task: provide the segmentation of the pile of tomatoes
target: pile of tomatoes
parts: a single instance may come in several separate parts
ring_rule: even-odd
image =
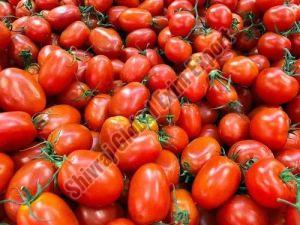
[[[21,225],[253,225],[300,225],[300,58],[300,0],[94,0],[0,0],[0,224]]]

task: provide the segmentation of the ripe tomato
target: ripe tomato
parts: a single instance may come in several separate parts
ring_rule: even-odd
[[[254,89],[257,96],[262,100],[268,104],[273,105],[279,105],[290,101],[297,96],[299,89],[299,85],[297,81],[294,77],[288,75],[279,68],[271,67],[260,72],[256,80]],[[274,98],[270,98],[271,95]]]
[[[156,34],[152,29],[148,28],[141,28],[143,29],[138,29],[134,31],[133,31],[127,35],[125,43],[126,43],[126,47],[132,47],[137,48],[141,50],[144,50],[148,48],[154,48],[156,44],[157,39],[157,35]]]
[[[125,10],[120,14],[119,19],[119,24],[123,31],[129,32],[142,28],[149,28],[151,25],[152,21],[152,17],[151,13],[147,10],[139,8],[130,8]]]
[[[162,168],[165,173],[170,188],[174,187],[174,185],[177,185],[179,181],[180,169],[180,165],[178,159],[176,155],[170,151],[166,150],[162,150],[159,155],[155,162],[157,164]]]
[[[110,59],[107,57],[103,55],[97,55],[88,61],[86,70],[85,75],[86,82],[89,86],[90,87],[101,92],[107,92],[112,87],[113,81],[113,67]]]
[[[245,195],[236,195],[222,206],[218,211],[217,216],[217,220],[219,225],[251,225],[255,220],[257,225],[269,225],[269,220],[267,212],[265,209],[255,203],[252,199]],[[246,213],[239,213],[238,209],[236,211],[237,207],[241,212],[248,212]]]
[[[219,135],[218,130],[218,129],[215,125],[211,124],[206,124],[202,127],[199,137],[211,137],[218,141],[220,144],[221,142]]]
[[[27,0],[20,0],[16,6],[15,11],[16,18],[17,17],[21,18],[19,17],[29,16],[33,14],[37,11],[37,8],[35,2],[31,0],[25,1]]]
[[[205,32],[196,36],[193,43],[195,48],[197,52],[202,52],[207,53],[213,56],[213,57],[219,54],[222,50],[223,49],[222,44],[222,35],[219,31],[212,29]]]
[[[2,18],[6,16],[10,16],[13,15],[13,5],[11,3],[7,2],[0,2],[0,18]]]
[[[245,115],[236,113],[231,113],[227,114],[220,120],[218,128],[219,134],[222,141],[224,143],[230,146],[239,141],[241,141],[247,139],[249,135],[250,122],[249,118]]]
[[[166,27],[159,32],[158,39],[158,44],[160,48],[165,49],[165,47],[166,43],[169,38],[173,37],[172,32],[171,34],[170,30],[168,26]]]
[[[170,125],[172,126],[164,126],[161,131],[162,135],[163,136],[159,138],[162,140],[160,140],[164,148],[169,150],[176,154],[177,153],[181,153],[186,146],[187,146],[189,142],[189,138],[185,130],[178,126]]]
[[[67,160],[63,162],[58,175],[58,184],[62,192],[67,196],[76,202],[87,206],[96,208],[112,204],[117,199],[120,197],[123,187],[123,178],[121,173],[117,166],[102,153],[85,150],[77,150],[68,155]]]
[[[136,7],[140,4],[139,0],[116,0],[117,5],[125,6],[130,7]]]
[[[193,6],[191,2],[187,0],[178,0],[174,1],[168,6],[167,11],[167,15],[168,19],[171,19],[173,15],[177,12],[181,10],[184,11],[191,11],[193,10]]]
[[[37,81],[33,78],[31,74],[23,70],[15,68],[8,68],[0,71],[0,106],[3,110],[10,111],[21,111],[26,112],[32,115],[44,109],[46,105],[46,99],[45,94],[42,88]]]
[[[226,157],[222,156],[215,156],[205,163],[198,173],[193,183],[192,190],[192,194],[194,199],[198,205],[205,209],[212,209],[216,208],[220,206],[224,203],[231,198],[238,188],[241,180],[241,172],[239,166],[235,163]],[[228,171],[225,174],[224,171]]]
[[[118,20],[121,13],[127,9],[129,8],[125,6],[117,5],[119,6],[113,6],[109,9],[108,14],[108,19],[109,23],[113,25],[114,27],[119,28],[119,20]]]
[[[160,166],[152,163],[144,165],[137,170],[133,176],[130,183],[128,199],[128,211],[131,218],[135,223],[140,224],[152,224],[152,223],[164,220],[167,216],[169,211],[170,201],[170,195],[168,182],[163,170]]]
[[[46,43],[50,39],[52,31],[51,32],[51,27],[47,20],[44,19],[44,18],[37,16],[30,16],[28,20],[24,31],[27,37],[28,37],[33,41],[37,43],[41,43],[42,44]]]
[[[109,222],[108,225],[134,225],[134,223],[130,220],[126,218],[119,218],[115,219]]]
[[[1,181],[0,188],[0,193],[2,193],[5,191],[8,184],[14,174],[14,161],[7,155],[3,153],[0,153],[0,177]],[[179,178],[179,173],[178,176]]]
[[[83,205],[79,205],[75,212],[77,217],[80,224],[81,225],[93,225],[96,223],[100,225],[105,225],[111,221],[117,218],[124,216],[124,212],[122,208],[119,204],[113,203],[111,205],[99,208],[90,208]]]
[[[175,82],[177,78],[176,75],[175,70],[174,72],[173,68],[166,64],[160,64],[152,67],[148,73],[147,80],[148,78],[148,80],[147,84],[151,91],[154,91],[158,89],[163,89],[171,87]]]
[[[167,58],[174,63],[179,64],[183,63],[188,60],[192,53],[192,48],[190,44],[184,40],[178,37],[171,37],[166,41],[164,49]]]
[[[276,158],[279,161],[292,171],[294,174],[298,174],[300,170],[300,149],[294,148],[289,148],[281,151],[279,153]]]
[[[2,125],[0,129],[0,152],[11,152],[28,146],[36,138],[37,132],[32,122],[30,115],[24,112],[18,111],[13,112],[6,112],[0,113],[0,120]]]
[[[89,42],[90,42],[92,47],[96,54],[100,55],[104,55],[108,57],[116,57],[120,54],[122,46],[122,41],[120,35],[113,29],[109,28],[97,27],[90,32],[89,38]]]
[[[282,5],[284,4],[284,0],[276,0],[272,1],[264,0],[256,0],[256,7],[263,12],[267,11],[270,8],[278,5]]]
[[[7,48],[11,40],[11,33],[7,27],[6,27],[4,23],[0,22],[0,49],[4,49]]]
[[[51,53],[56,50],[61,49],[59,46],[53,45],[46,45],[42,48],[41,48],[38,54],[37,60],[39,65],[40,65],[40,66],[44,64],[46,60]]]
[[[188,63],[188,67],[191,69],[193,69],[199,66],[200,66],[208,73],[212,70],[216,69],[220,69],[220,66],[217,60],[207,53],[200,52],[198,53],[193,53]]]
[[[298,222],[299,224],[300,218],[300,214],[298,209],[297,211],[297,209],[293,207],[289,207],[286,212],[285,215],[285,225],[297,225]]]
[[[199,107],[201,116],[202,124],[211,124],[215,122],[218,116],[218,114],[217,110],[213,109],[209,104],[209,103],[205,101],[201,101],[199,104]]]
[[[164,0],[146,0],[142,2],[139,6],[139,8],[141,8],[149,11],[152,15],[153,16],[160,15],[162,12],[164,8]]]
[[[51,221],[51,224],[56,225],[62,225],[66,224],[73,225],[79,225],[78,221],[77,221],[76,217],[65,201],[58,196],[54,194],[49,192],[45,192],[40,195],[29,204],[24,204],[19,208],[17,218],[17,223],[27,225],[36,225],[41,224],[40,220],[45,221]]]
[[[186,36],[191,32],[195,25],[196,24],[196,20],[194,16],[191,12],[187,11],[179,11],[172,16],[169,21],[169,28],[172,34],[172,35],[177,36],[185,37]]]
[[[278,208],[283,206],[283,203],[279,202],[279,199],[291,202],[291,203],[295,202],[297,189],[295,181],[287,178],[291,172],[286,170],[286,167],[282,163],[275,159],[263,159],[255,164],[247,171],[246,176],[246,184],[248,192],[253,199],[258,203],[263,206],[269,208]]]
[[[209,3],[213,4],[217,4],[217,3],[226,5],[231,11],[234,11],[239,1],[237,0],[213,0]]]
[[[84,3],[87,5],[90,5],[94,7],[96,10],[100,12],[104,12],[108,10],[111,6],[113,2],[113,0],[102,0],[98,1],[94,0],[88,0]]]
[[[5,194],[5,199],[9,199],[17,202],[22,203],[23,201],[18,191],[21,190],[21,187],[24,187],[28,189],[31,195],[35,195],[38,190],[38,184],[43,187],[47,185],[52,179],[54,175],[55,171],[55,166],[50,161],[43,159],[37,159],[27,163],[16,172],[10,181]],[[15,221],[17,220],[17,215],[20,205],[11,202],[8,202],[4,205],[7,216],[12,220]],[[52,183],[43,191],[51,191],[53,188],[53,183]]]
[[[284,149],[289,148],[295,148],[300,149],[300,130],[294,130],[296,131],[289,132],[287,141],[284,147]]]
[[[226,5],[222,4],[213,4],[207,9],[206,13],[206,17],[207,25],[213,29],[220,31],[225,30],[231,27],[233,18],[232,15],[231,11]]]
[[[270,63],[268,59],[265,56],[257,54],[253,54],[255,55],[250,55],[249,58],[256,64],[259,71],[259,72],[262,71],[262,70],[270,67]]]
[[[36,5],[38,9],[43,10],[50,10],[58,6],[59,6],[59,1],[57,0],[46,0],[48,1],[42,0],[35,0]]]
[[[300,121],[300,95],[297,96],[292,100],[288,103],[286,110],[287,113],[292,122],[297,123],[299,123]]]

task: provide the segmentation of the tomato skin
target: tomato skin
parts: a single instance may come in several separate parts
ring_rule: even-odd
[[[149,28],[151,24],[152,20],[152,16],[150,12],[147,10],[139,8],[129,8],[122,12],[119,17],[119,24],[123,31],[129,32],[142,28]]]
[[[17,222],[18,224],[31,225],[37,225],[41,224],[40,220],[52,220],[51,224],[56,225],[67,225],[65,224],[74,225],[79,225],[79,224],[74,214],[65,201],[58,196],[54,194],[49,192],[45,192],[40,195],[37,199],[30,204],[30,206],[24,205],[21,206],[18,211]],[[36,217],[33,217],[31,213],[35,213]]]
[[[291,48],[291,43],[289,39],[281,35],[275,33],[269,32],[267,32],[259,38],[258,45],[257,44],[258,52],[258,53],[263,55],[267,57],[270,60],[274,60],[272,61],[278,60],[282,58],[284,54],[284,49],[286,49],[290,50]]]
[[[35,0],[36,5],[38,9],[42,11],[43,10],[50,10],[58,6],[59,6],[59,1],[57,0]]]
[[[217,120],[218,114],[217,110],[213,109],[208,102],[204,101],[202,101],[198,104],[199,106],[201,117],[202,124],[213,124]]]
[[[259,73],[258,68],[254,62],[250,59],[248,57],[242,56],[238,56],[228,60],[224,65],[222,71],[224,76],[228,78],[231,77],[232,81],[238,84],[246,86],[250,86],[255,80],[258,74]]]
[[[134,31],[133,31],[127,35],[125,43],[126,43],[126,47],[132,47],[137,48],[141,50],[145,50],[147,48],[154,48],[156,44],[157,39],[157,35],[156,34],[152,29],[148,28],[141,28],[143,29],[138,29]]]
[[[76,73],[78,68],[78,64],[68,52],[59,49],[52,52],[49,56],[45,61],[45,63],[41,66],[39,76],[39,82],[43,88],[47,95],[55,95],[61,93],[66,88],[70,85]]]
[[[159,155],[162,150],[162,148],[160,144],[158,135],[154,131],[146,130],[133,136],[129,139],[124,144],[119,147],[115,153],[115,156],[118,161],[118,167],[122,170],[120,171],[131,172],[136,171],[138,168],[147,163],[153,162],[157,159]]]
[[[158,53],[157,49],[151,49],[149,48],[145,50],[145,54],[146,56],[150,62],[152,66],[153,66],[164,63],[164,61],[160,54]]]
[[[217,69],[220,69],[220,66],[217,60],[210,55],[206,53],[200,52],[192,54],[192,55],[188,63],[188,67],[192,69],[198,67],[198,66],[202,67],[208,74],[211,70]]]
[[[6,16],[10,16],[13,15],[13,9],[12,5],[8,2],[0,2],[0,18],[2,18]]]
[[[23,111],[28,113],[32,115],[44,109],[46,105],[46,99],[45,94],[42,88],[37,81],[33,78],[31,74],[23,70],[15,68],[9,68],[1,71],[0,74],[0,107],[7,111]],[[10,87],[14,87],[13,89]]]
[[[293,55],[294,55],[298,57],[300,56],[300,52],[299,48],[300,44],[300,34],[292,34],[289,38],[291,42],[292,46],[292,51]],[[299,11],[300,13],[300,10]]]
[[[3,153],[0,153],[0,177],[1,181],[0,188],[0,193],[3,193],[5,190],[9,182],[13,176],[14,174],[14,162],[11,158],[11,157]]]
[[[164,148],[169,150],[176,154],[177,153],[181,153],[186,146],[187,146],[189,142],[189,138],[185,130],[178,126],[170,125],[168,126],[164,126],[162,129],[162,130],[165,134],[167,137],[167,138],[166,142],[163,142],[163,146]]]
[[[122,70],[120,74],[120,77],[122,81],[127,83],[134,82],[141,82],[148,73],[151,68],[151,64],[147,57],[143,55],[138,54],[132,56],[126,61]]]
[[[297,81],[294,77],[290,76],[285,73],[279,68],[269,67],[271,68],[266,69],[259,73],[255,83],[255,92],[259,98],[268,104],[274,105],[278,105],[289,102],[295,97],[296,97],[299,90],[299,85]],[[270,98],[271,95],[275,98]]]
[[[183,71],[181,73],[178,78],[176,82],[176,90],[180,96],[186,97],[189,101],[193,102],[197,102],[201,100],[205,95],[209,87],[209,81],[207,72],[204,70],[199,66],[200,67],[192,68],[194,69],[187,68]]]
[[[39,65],[40,65],[40,66],[44,64],[46,60],[52,52],[56,50],[61,49],[59,46],[53,45],[46,45],[42,48],[41,48],[38,54],[37,60]]]
[[[169,27],[168,26],[166,27],[159,32],[158,37],[158,44],[160,48],[164,49],[167,41],[169,38],[173,37],[173,36],[170,31]]]
[[[291,132],[288,134],[288,138],[286,144],[285,143],[284,149],[291,148],[295,148],[300,149],[300,131],[298,130],[294,130],[296,131]]]
[[[222,141],[224,143],[230,146],[239,141],[241,141],[247,139],[249,135],[250,122],[249,118],[245,115],[236,113],[231,113],[227,114],[220,120],[218,128],[219,134]]]
[[[285,225],[297,225],[298,222],[299,224],[300,219],[300,215],[299,211],[295,208],[291,207],[289,207],[286,212],[285,215]]]
[[[132,82],[123,87],[113,95],[109,104],[109,114],[113,116],[121,115],[122,116],[127,117],[134,116],[138,111],[143,109],[146,105],[147,101],[150,96],[149,90],[142,84],[137,82]]]
[[[279,153],[276,158],[279,161],[292,171],[294,174],[298,174],[300,171],[300,149],[294,148],[287,148],[289,149],[284,149],[281,151]]]
[[[134,223],[130,220],[126,218],[119,218],[115,219],[109,222],[108,225],[134,225]]]
[[[59,41],[61,46],[66,47],[64,48],[69,48],[73,47],[78,48],[82,47],[86,42],[88,39],[90,34],[90,30],[89,29],[84,23],[80,21],[76,21],[71,24],[61,33]]]
[[[97,27],[90,32],[89,40],[95,53],[99,55],[104,55],[110,58],[112,58],[116,57],[120,54],[122,46],[122,41],[120,35],[113,29],[109,28]]]
[[[203,34],[198,35],[194,40],[193,45],[197,52],[200,52],[207,53],[213,56],[213,57],[217,55],[221,52],[223,48],[221,42],[222,44],[222,35],[220,32],[213,29],[210,32]]]
[[[52,178],[56,170],[54,165],[50,162],[44,159],[36,159],[36,160],[29,162],[19,169],[14,175],[10,181],[5,195],[5,199],[10,199],[20,203],[23,202],[17,190],[20,190],[21,187],[25,187],[29,190],[32,195],[36,194],[37,190],[37,184],[38,182],[41,186],[45,186]],[[16,221],[17,219],[18,210],[21,206],[13,203],[5,203],[4,205],[7,216],[12,220]],[[53,188],[53,184],[52,184],[43,191],[51,191]]]
[[[264,56],[262,55],[257,54],[253,55],[250,55],[249,58],[257,65],[259,72],[262,71],[262,70],[270,67],[270,63],[268,59]]]
[[[167,11],[167,15],[168,19],[171,19],[174,14],[180,9],[186,11],[191,11],[193,10],[193,6],[191,2],[187,0],[177,0],[175,1],[174,1],[168,6]]]
[[[218,207],[228,200],[237,190],[241,180],[241,172],[239,166],[232,161],[226,157],[222,156],[215,156],[205,163],[198,173],[193,183],[192,190],[192,194],[194,199],[202,208],[207,209],[213,209]],[[224,173],[225,169],[229,173]]]
[[[283,206],[283,204],[277,201],[278,198],[286,200],[290,202],[294,202],[296,197],[297,190],[296,185],[293,181],[285,182],[281,179],[280,175],[286,168],[282,163],[275,159],[263,159],[255,164],[247,171],[246,176],[246,184],[249,195],[250,194],[251,198],[261,205],[268,208],[278,208]]]
[[[218,210],[217,219],[219,225],[251,225],[255,220],[257,225],[269,225],[269,220],[268,216],[267,211],[255,203],[252,199],[245,195],[236,195],[226,203]],[[238,213],[237,207],[243,213]]]
[[[178,212],[181,211],[186,211],[188,215],[190,225],[198,225],[200,221],[200,214],[196,205],[192,198],[191,194],[186,190],[184,189],[174,189],[172,195],[172,201],[171,205],[170,210],[171,223],[174,224],[176,223],[176,218],[174,217],[178,216]]]
[[[130,7],[136,7],[140,4],[139,0],[116,0],[117,5],[125,6]]]
[[[202,123],[201,115],[200,110],[198,106],[192,103],[184,103],[183,105],[182,103],[181,109],[180,116],[178,120],[177,125],[184,129],[188,135],[190,139],[192,139],[198,137],[201,131]]]
[[[157,16],[161,14],[162,14],[162,12],[164,8],[164,0],[146,0],[142,2],[138,7],[139,8],[141,8],[149,11],[152,15],[153,16]]]
[[[288,103],[286,111],[289,117],[292,121],[292,122],[296,123],[300,122],[300,95],[297,96],[292,100]]]
[[[113,69],[111,61],[109,58],[103,55],[97,55],[92,58],[92,59],[88,61],[85,76],[86,81],[88,85],[92,88],[97,90],[101,92],[107,92],[112,87],[113,79]]]
[[[264,0],[256,0],[256,7],[263,12],[267,11],[270,8],[278,5],[282,5],[284,4],[284,0],[276,0],[272,1]]]
[[[220,144],[221,142],[219,135],[218,130],[218,129],[215,125],[211,124],[205,124],[202,128],[200,133],[199,136],[200,137],[211,137],[218,141]]]
[[[153,91],[157,90],[158,89],[164,89],[169,87],[174,84],[177,78],[176,75],[175,70],[174,72],[173,68],[166,64],[159,64],[154,66],[153,66],[148,73],[148,81],[147,85],[148,85],[150,90]]]
[[[97,11],[102,12],[104,12],[108,10],[111,6],[113,2],[113,0],[86,0],[85,3],[86,5],[90,5],[94,7]]]
[[[11,33],[8,28],[3,24],[5,23],[0,22],[0,49],[4,49],[8,47],[11,40]]]
[[[85,150],[77,150],[68,155],[68,159],[65,161],[60,169],[58,176],[58,184],[62,192],[67,196],[78,203],[83,204],[89,207],[101,207],[112,204],[121,194],[123,187],[123,178],[121,173],[117,166],[102,153]],[[84,180],[84,184],[81,183],[79,179]],[[85,173],[80,172],[85,170]],[[89,173],[88,171],[95,171]],[[90,182],[92,178],[93,182]],[[108,185],[110,189],[107,189]]]
[[[78,7],[73,5],[63,5],[54,8],[50,10],[48,14],[45,15],[45,19],[49,22],[52,28],[52,29],[61,31],[68,27],[71,24],[76,21],[80,21],[81,17],[81,14]]]
[[[162,168],[165,173],[170,188],[171,188],[175,185],[177,185],[179,181],[180,169],[180,165],[177,157],[173,152],[166,150],[162,150],[159,155],[155,162],[157,164]]]
[[[29,0],[30,3],[28,4],[31,4],[31,7],[28,7],[28,8],[25,6],[26,2],[25,0],[20,0],[16,6],[15,11],[15,16],[21,18],[19,17],[29,16],[35,13],[37,10],[35,2],[31,0]]]
[[[27,22],[27,26],[26,26],[24,31],[26,35],[27,36],[33,41],[37,43],[42,43],[40,44],[46,43],[50,39],[52,31],[51,32],[51,27],[47,20],[38,16],[30,16]]]
[[[118,19],[121,13],[127,9],[129,8],[125,6],[116,5],[118,6],[113,6],[109,9],[108,14],[108,18],[109,22],[117,28],[119,28],[119,21]]]
[[[77,217],[80,224],[81,225],[93,225],[96,223],[99,225],[105,225],[111,221],[117,218],[124,216],[124,212],[121,206],[115,203],[111,205],[95,209],[91,208],[81,205],[77,208],[75,212]]]
[[[80,123],[81,117],[79,111],[75,109],[75,108],[68,105],[62,105],[55,105],[46,109],[43,111],[33,119],[35,126],[38,131],[38,137],[45,139],[47,139],[50,133],[55,129],[60,126],[64,124],[73,123]]]
[[[186,36],[190,33],[194,26],[195,26],[196,22],[194,15],[190,12],[186,11],[179,11],[172,16],[169,21],[169,28],[172,34],[172,35],[177,36],[185,37]]]
[[[176,37],[170,37],[166,42],[164,50],[167,58],[174,63],[179,64],[184,63],[190,57],[192,53],[192,49],[191,45],[180,38]]]
[[[207,9],[206,14],[206,19],[208,26],[212,28],[212,29],[219,30],[219,31],[227,29],[231,26],[233,17],[232,18],[232,14],[230,10],[226,5],[222,4],[213,4]]]
[[[158,165],[151,163],[144,165],[137,170],[133,176],[130,183],[128,201],[128,211],[131,218],[135,223],[140,224],[151,224],[158,221],[164,220],[167,216],[169,210],[170,202],[170,196],[169,187],[166,176],[162,168]]]
[[[203,166],[207,162],[214,157],[217,156],[221,155],[221,147],[217,140],[211,137],[198,137],[188,144],[186,148],[183,151],[181,157],[181,164],[183,167],[188,166],[187,170],[193,174],[197,174],[198,172]]]
[[[154,91],[151,97],[149,104],[151,113],[158,122],[162,124],[168,123],[168,119],[175,123],[178,119],[180,114],[180,104],[174,92],[168,89],[157,89],[159,90]]]
[[[217,4],[217,3],[226,5],[231,11],[234,11],[239,1],[237,0],[212,0],[211,3],[212,4]]]

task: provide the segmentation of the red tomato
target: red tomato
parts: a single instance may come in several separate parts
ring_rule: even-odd
[[[210,137],[200,137],[195,139],[187,145],[187,146],[183,151],[181,157],[181,164],[184,169],[189,172],[195,175],[196,175],[206,162],[213,158],[213,157],[221,155],[221,147],[220,145],[214,138]]]
[[[113,0],[88,0],[84,3],[87,5],[90,5],[94,7],[97,11],[101,12],[105,12],[106,11],[112,6]]]
[[[168,26],[166,27],[159,32],[158,39],[158,44],[160,48],[165,49],[166,42],[167,42],[169,38],[173,37],[173,36],[170,31],[169,27]]]
[[[35,2],[31,0],[20,0],[16,6],[15,11],[15,13],[16,17],[20,17],[29,16],[33,14],[37,11],[37,8]]]
[[[299,210],[293,207],[289,207],[286,212],[285,217],[285,225],[297,225],[298,222],[299,224],[300,219],[300,215]]]
[[[213,29],[220,31],[225,30],[231,27],[232,23],[232,19],[233,19],[231,11],[226,5],[222,4],[213,4],[207,9],[206,13],[206,17],[207,25]]]
[[[210,55],[206,53],[201,52],[197,53],[193,53],[188,64],[188,67],[192,69],[196,67],[200,66],[208,73],[212,70],[216,69],[220,69],[220,66],[217,60]]]
[[[262,71],[262,70],[270,67],[270,63],[268,59],[264,56],[262,55],[257,54],[253,55],[250,55],[249,58],[257,65],[259,72]]]
[[[208,102],[204,101],[202,101],[199,103],[199,107],[201,116],[202,124],[211,124],[215,122],[217,120],[218,114],[217,110],[213,109]]]
[[[145,107],[150,95],[149,91],[143,84],[135,82],[132,82],[123,87],[113,95],[110,101],[109,106],[109,114],[113,116],[122,115],[120,116],[128,117],[136,115],[137,113]]]
[[[219,225],[251,225],[254,220],[257,225],[269,225],[269,220],[267,212],[265,209],[255,203],[252,199],[247,196],[243,195],[236,195],[226,203],[218,210],[217,219]],[[239,210],[236,209],[238,208]],[[238,212],[243,212],[241,213]]]
[[[148,49],[150,48],[147,49],[143,52],[142,53],[147,57],[151,64],[153,66],[164,63],[164,61],[157,49]]]
[[[126,47],[132,47],[137,48],[141,50],[145,50],[147,48],[154,48],[156,44],[157,39],[157,35],[156,34],[152,29],[148,28],[141,28],[143,29],[138,29],[134,31],[133,31],[127,35],[125,43],[126,43]]]
[[[298,123],[300,122],[300,95],[299,95],[293,99],[293,100],[288,103],[286,111],[289,116],[289,118],[293,121],[291,122]]]
[[[226,157],[222,156],[215,156],[205,163],[198,173],[193,183],[192,190],[192,194],[194,199],[199,206],[205,209],[212,209],[216,208],[220,206],[224,203],[231,198],[238,188],[241,180],[241,172],[239,166],[235,163]]]
[[[140,4],[139,0],[116,0],[117,5],[125,6],[130,7],[136,7]]]
[[[0,177],[1,181],[0,188],[0,193],[2,193],[5,191],[8,184],[12,177],[13,177],[14,173],[14,161],[7,155],[3,153],[0,153]],[[179,173],[178,176],[179,178]]]
[[[191,11],[193,10],[193,6],[190,1],[186,0],[178,0],[174,1],[168,6],[167,11],[167,15],[168,19],[171,19],[174,14],[178,11],[180,10],[185,11]]]
[[[164,148],[169,150],[175,153],[181,153],[186,146],[187,146],[189,142],[189,138],[185,130],[178,126],[176,126],[170,125],[172,126],[167,126],[163,127],[161,132],[163,133],[162,137],[160,138]]]
[[[256,0],[256,7],[263,12],[267,11],[270,8],[278,5],[282,5],[284,4],[284,0],[276,0],[272,1],[266,0]]]
[[[59,46],[53,45],[47,45],[40,49],[40,50],[38,54],[37,60],[39,65],[40,65],[40,66],[44,64],[46,60],[52,52],[56,50],[61,49]]]
[[[223,48],[221,42],[222,44],[222,34],[218,31],[212,29],[205,33],[198,35],[194,40],[194,47],[197,51],[198,52],[202,52],[207,53],[213,56],[215,56],[219,54],[222,50]]]
[[[8,2],[1,1],[0,4],[0,18],[2,18],[6,16],[12,16],[13,14],[13,8],[12,4],[11,4]]]
[[[116,57],[120,54],[122,46],[122,41],[120,35],[113,29],[109,28],[97,27],[90,32],[89,41],[90,42],[93,49],[96,54],[100,55],[102,54],[108,57]]]
[[[226,5],[231,11],[235,10],[236,7],[239,1],[237,0],[213,0],[209,3],[213,4],[217,4],[217,3]]]
[[[299,51],[300,47],[299,48],[300,44],[300,34],[296,33],[294,34],[293,34],[290,36],[289,37],[290,40],[292,45],[292,50],[291,50],[294,55],[298,57],[300,56],[300,49]],[[299,11],[300,13],[300,10]]]
[[[140,224],[152,224],[152,223],[164,220],[168,214],[170,203],[170,195],[168,182],[163,170],[160,166],[152,163],[144,165],[137,170],[133,176],[130,183],[128,201],[128,211],[131,218],[135,223]]]
[[[36,5],[38,9],[43,10],[50,10],[58,6],[59,6],[59,1],[57,0],[35,0]]]
[[[117,59],[112,59],[114,60],[111,60],[113,68],[114,78],[116,80],[120,79],[120,74],[124,66],[124,64],[121,60]]]
[[[97,90],[101,92],[106,92],[111,89],[113,82],[113,69],[111,61],[109,58],[103,55],[96,55],[98,56],[94,56],[91,60],[89,60],[87,64],[87,68],[85,74],[85,78],[88,85],[92,88]]]
[[[288,148],[290,149],[285,149],[279,152],[279,153],[276,158],[279,161],[292,171],[294,174],[298,174],[300,171],[300,149],[292,148]]]
[[[179,64],[183,63],[188,60],[192,53],[192,48],[190,44],[184,40],[180,38],[176,37],[171,37],[166,41],[164,50],[167,58],[174,63]]]
[[[17,218],[17,223],[27,225],[37,225],[41,224],[40,220],[44,221],[47,220],[52,221],[51,224],[56,225],[63,225],[66,221],[70,225],[79,225],[78,221],[77,221],[76,217],[65,201],[58,196],[52,193],[46,192],[40,195],[29,204],[24,204],[19,208]]]
[[[284,147],[284,149],[289,148],[295,148],[300,149],[300,130],[294,130],[296,131],[289,132],[287,141]]]
[[[297,189],[295,181],[291,180],[284,180],[284,176],[286,178],[288,173],[290,173],[282,163],[275,159],[263,159],[255,164],[247,171],[246,176],[246,184],[249,195],[250,194],[251,198],[261,205],[268,208],[278,208],[283,206],[283,203],[277,201],[280,199],[291,202],[295,202]],[[285,172],[286,176],[283,175]]]
[[[121,13],[127,9],[129,8],[125,6],[121,6],[117,5],[119,6],[113,6],[109,9],[108,14],[108,19],[111,24],[117,28],[119,28],[119,20],[118,20]]]
[[[126,218],[117,218],[119,219],[115,219],[109,222],[108,225],[134,225],[134,223],[130,220]]]
[[[46,99],[45,94],[42,88],[38,82],[27,72],[23,70],[15,68],[8,68],[0,72],[0,107],[7,111],[23,111],[28,113],[32,115],[44,109],[46,105]]]
[[[52,31],[51,32],[51,27],[47,20],[44,19],[44,18],[37,16],[30,16],[28,20],[24,31],[27,37],[28,36],[32,41],[43,44],[47,42],[50,39]]]
[[[206,124],[202,127],[199,137],[211,137],[215,139],[220,143],[221,143],[220,137],[219,136],[218,129],[215,125],[211,124]]]
[[[62,192],[67,196],[78,203],[91,207],[101,207],[112,204],[117,199],[120,197],[123,187],[123,178],[121,173],[117,166],[102,153],[85,150],[78,150],[70,153],[66,161],[64,161],[58,175],[58,184]]]
[[[11,33],[7,27],[6,27],[4,23],[0,22],[0,49],[4,49],[8,47],[11,40]]]
[[[129,32],[142,28],[149,28],[151,25],[152,21],[152,17],[151,13],[147,10],[139,8],[129,8],[122,12],[119,17],[119,24],[122,29],[127,32]]]
[[[185,11],[179,11],[172,16],[169,21],[169,28],[173,36],[180,36],[184,37],[190,34],[196,23],[196,20],[194,16],[191,12]]]
[[[176,75],[175,71],[168,65],[164,64],[160,64],[152,67],[148,73],[148,77],[147,78],[148,80],[147,85],[149,86],[150,90],[154,91],[158,89],[163,89],[171,87],[175,82],[177,78]]]

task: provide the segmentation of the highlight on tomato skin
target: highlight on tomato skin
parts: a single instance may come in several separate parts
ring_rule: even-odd
[[[61,0],[0,0],[0,224],[21,225],[269,225],[300,225],[300,7],[300,0]]]

